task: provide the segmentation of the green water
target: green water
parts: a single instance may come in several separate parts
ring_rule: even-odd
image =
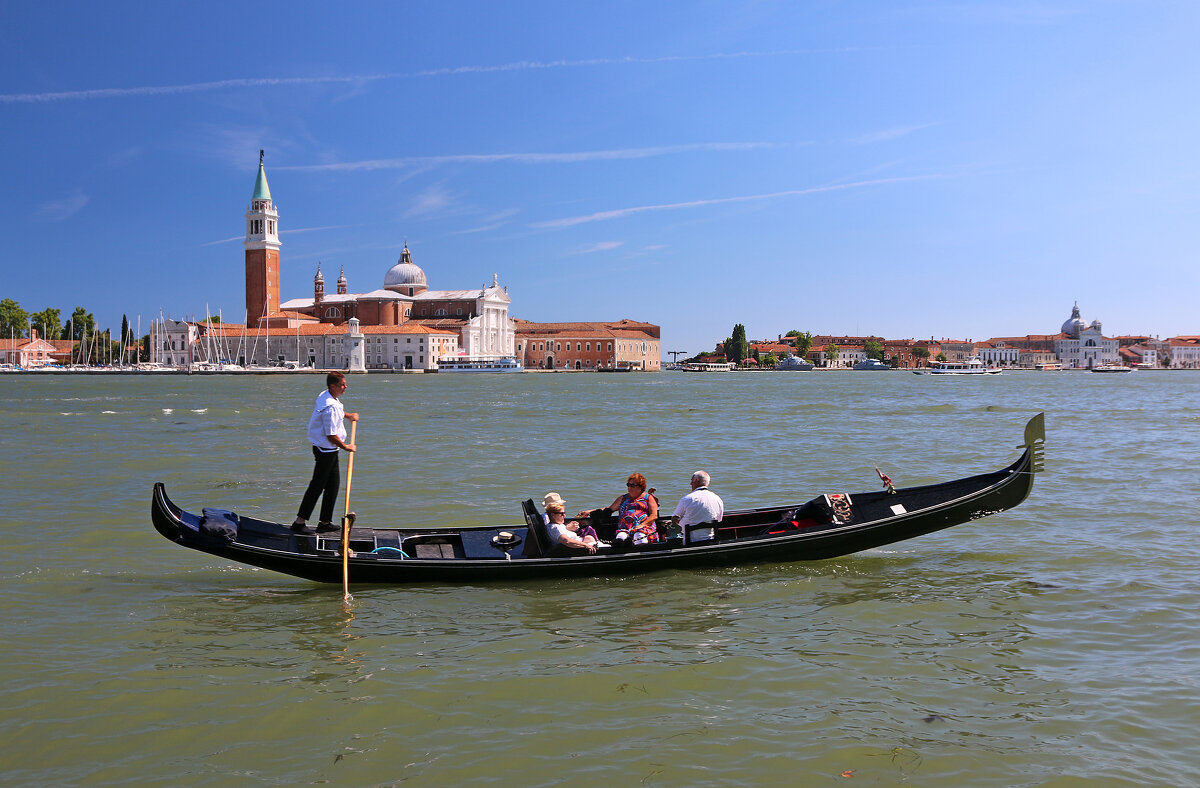
[[[557,490],[571,508],[608,504],[633,470],[644,472],[668,508],[685,492],[691,471],[704,467],[731,509],[876,489],[875,462],[903,487],[997,469],[1015,458],[1027,417],[1047,412],[1046,468],[1028,501],[1010,512],[900,544],[828,562],[501,586],[361,587],[347,609],[338,589],[242,567],[172,545],[154,532],[148,517],[150,484],[159,479],[186,508],[217,505],[284,521],[293,516],[312,464],[303,433],[319,377],[1,377],[4,493],[0,784],[9,785],[595,785],[894,785],[957,786],[1200,785],[1196,726],[1200,704],[1200,501],[1195,490],[1200,446],[1200,374],[1147,372],[1115,377],[1063,372],[946,379],[891,373],[424,376],[354,376],[345,403],[361,414],[352,498],[363,526],[520,522],[519,500]]]

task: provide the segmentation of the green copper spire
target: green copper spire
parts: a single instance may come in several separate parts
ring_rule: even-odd
[[[259,167],[252,200],[271,200],[271,196],[267,182],[263,161],[264,155],[264,151],[260,149],[260,158]]]

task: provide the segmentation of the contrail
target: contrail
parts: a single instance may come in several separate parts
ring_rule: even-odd
[[[757,58],[866,51],[862,48],[832,48],[824,49],[721,53],[647,57],[601,58],[579,60],[527,61],[490,65],[473,65],[420,70],[412,72],[394,72],[341,76],[260,78],[239,78],[186,84],[31,93],[0,94],[0,104],[37,103],[180,94],[236,88],[324,84],[349,84],[388,80],[423,78],[469,74],[522,71],[595,66],[645,64],[693,61]]]
[[[727,151],[774,147],[774,143],[756,142],[741,143],[700,143],[666,146],[576,152],[546,153],[459,154],[439,156],[394,158],[312,165],[275,166],[274,170],[309,171],[344,171],[394,169],[416,166],[426,166],[453,163],[487,163],[508,162],[526,164],[567,163],[601,160],[633,159],[697,151]]]
[[[924,180],[941,177],[937,175],[924,175],[873,180],[761,194],[664,204],[633,207],[594,213],[589,215],[538,222],[529,226],[537,228],[555,228],[568,227],[580,224],[619,218],[629,215],[646,212],[698,207],[713,205],[767,200],[784,197],[804,195],[886,184]]]

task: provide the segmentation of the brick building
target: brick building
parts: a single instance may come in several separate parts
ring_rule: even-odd
[[[517,355],[527,369],[563,369],[601,371],[619,371],[624,370],[661,371],[660,326],[627,319],[614,322],[539,323],[515,319]]]

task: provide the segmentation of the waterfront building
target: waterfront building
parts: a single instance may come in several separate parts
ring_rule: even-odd
[[[1037,369],[1042,368],[1061,369],[1061,364],[1053,351],[1033,349],[1035,350],[1019,350],[1018,362],[1018,366],[1023,369]]]
[[[1158,348],[1147,344],[1137,343],[1120,347],[1119,352],[1122,365],[1129,366],[1139,366],[1145,368],[1158,368]]]
[[[292,365],[322,369],[352,370],[355,347],[361,351],[362,369],[403,369],[436,370],[439,358],[459,356],[458,334],[452,330],[438,329],[414,323],[397,326],[357,326],[357,332],[352,331],[353,320],[341,325],[298,320],[292,326],[268,327],[167,320],[152,327],[152,335],[161,337],[152,356],[152,361],[185,368],[203,364],[275,367]]]
[[[976,355],[987,367],[1017,367],[1020,363],[1020,349],[1003,343],[981,342],[976,344]]]
[[[526,369],[565,369],[599,371],[661,371],[661,352],[660,329],[658,325],[625,319],[614,322],[537,323],[518,319],[514,321],[517,353]]]
[[[850,368],[867,358],[865,348],[860,345],[844,344],[833,342],[813,346],[810,350],[808,356],[810,361],[818,366],[829,368]],[[835,358],[831,359],[826,357],[826,351],[830,345],[836,345],[838,350]]]
[[[1179,336],[1163,340],[1164,350],[1168,360],[1167,367],[1173,369],[1195,369],[1200,368],[1200,336]]]
[[[922,361],[913,354],[913,350],[919,345],[924,347],[926,343],[917,341],[913,339],[899,339],[895,340],[885,340],[881,343],[884,349],[884,359],[895,368],[910,369],[922,366]]]
[[[26,369],[38,368],[56,362],[56,349],[55,345],[39,337],[37,328],[29,328],[30,338],[12,337],[0,339],[0,363],[8,364]]]
[[[940,352],[946,356],[946,361],[954,363],[966,362],[972,359],[976,354],[976,344],[970,340],[959,340],[943,339],[939,341]]]

